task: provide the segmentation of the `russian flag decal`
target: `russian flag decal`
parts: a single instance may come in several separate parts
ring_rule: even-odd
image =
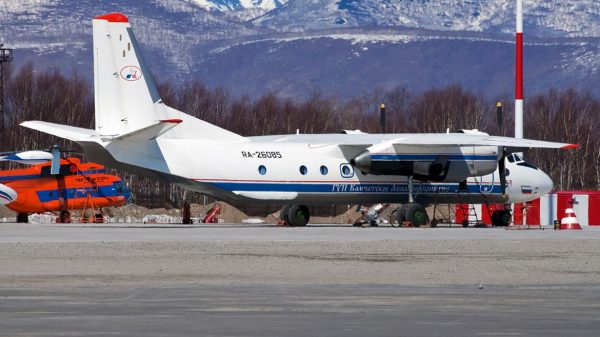
[[[533,190],[531,186],[523,185],[521,185],[521,190],[522,194],[532,194],[533,192]]]

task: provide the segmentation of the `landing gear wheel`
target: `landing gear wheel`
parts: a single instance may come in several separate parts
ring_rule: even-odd
[[[281,209],[279,220],[283,222],[288,225],[290,225],[290,222],[288,216],[288,212],[291,205],[286,205]]]
[[[16,219],[17,223],[28,223],[28,214],[26,213],[18,213]]]
[[[407,221],[409,221],[414,225],[412,226],[418,227],[422,226],[426,224],[428,220],[428,216],[426,211],[424,207],[422,205],[418,204],[414,204],[409,206],[406,212],[406,217]]]
[[[71,223],[71,219],[70,212],[68,211],[61,211],[60,214],[60,223]]]
[[[400,225],[397,218],[398,209],[396,209],[392,211],[389,218],[389,222],[392,227],[399,227]]]
[[[510,224],[511,220],[511,214],[509,210],[503,210],[499,211],[494,211],[492,214],[492,225],[497,226],[507,226]]]
[[[310,213],[308,207],[304,205],[291,205],[287,211],[287,217],[289,221],[289,225],[294,226],[306,226],[310,218]]]
[[[432,219],[430,223],[431,227],[433,228],[437,227],[438,221],[437,219]]]
[[[469,221],[467,220],[463,220],[462,223],[462,227],[467,228],[469,225]]]
[[[394,211],[395,213],[395,218],[399,227],[403,226],[402,225],[406,220],[406,209],[407,209],[406,205],[401,205]]]

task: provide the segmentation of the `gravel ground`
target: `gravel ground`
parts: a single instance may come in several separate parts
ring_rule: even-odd
[[[285,284],[289,285],[316,284],[466,285],[473,284],[517,285],[600,284],[600,239],[525,240],[463,240],[459,239],[443,240],[438,238],[433,240],[308,241],[149,241],[127,242],[34,242],[0,243],[0,285],[5,287],[34,285],[67,286],[110,284],[120,285],[217,284]]]

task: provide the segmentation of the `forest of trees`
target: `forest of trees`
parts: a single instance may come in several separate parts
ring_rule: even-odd
[[[355,129],[375,133],[379,132],[379,103],[385,103],[387,116],[386,132],[441,132],[475,128],[493,134],[499,134],[495,111],[495,102],[466,90],[457,84],[416,93],[405,87],[397,87],[392,90],[375,89],[346,101],[315,90],[304,100],[282,98],[272,92],[254,99],[247,96],[235,97],[225,88],[210,89],[198,80],[181,83],[159,82],[159,91],[166,104],[199,118],[245,136],[294,133],[298,130],[302,133],[335,133],[341,130]],[[551,176],[557,189],[565,190],[582,189],[600,189],[600,137],[596,133],[600,128],[600,100],[588,93],[569,89],[551,91],[525,98],[525,137],[529,138],[581,144],[581,149],[572,151],[548,150],[532,150],[526,153],[527,160],[537,165]],[[94,102],[92,80],[76,73],[65,75],[59,69],[37,70],[32,63],[18,69],[4,66],[4,112],[2,118],[2,151],[45,149],[56,143],[63,148],[78,148],[75,144],[21,127],[19,123],[29,120],[40,120],[94,129]],[[179,188],[124,172],[118,172],[133,190],[137,203],[150,207],[162,207],[179,206],[184,197],[193,201],[200,197],[194,193],[186,193]],[[511,97],[502,97],[505,104],[504,135],[513,135],[513,105]]]

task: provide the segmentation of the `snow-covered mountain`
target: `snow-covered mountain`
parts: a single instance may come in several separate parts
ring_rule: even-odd
[[[391,88],[401,83],[417,90],[454,83],[491,95],[511,94],[514,57],[514,0],[212,0],[148,0],[144,1],[94,0],[63,1],[57,0],[0,0],[0,42],[15,49],[16,66],[31,61],[38,67],[58,66],[67,71],[74,69],[88,75],[91,69],[91,18],[103,13],[119,11],[128,16],[153,71],[158,79],[176,82],[198,76],[210,86],[224,86],[236,94],[258,95],[270,90],[291,97],[302,96],[314,89],[347,97],[376,87]],[[596,85],[600,70],[600,0],[526,0],[525,5],[525,37],[526,88],[528,92],[571,86],[590,90],[600,96],[600,89]]]
[[[283,6],[287,1],[283,0],[189,0],[195,3],[199,6],[211,10],[229,11],[244,10],[256,9],[267,10],[272,10],[279,7]]]

